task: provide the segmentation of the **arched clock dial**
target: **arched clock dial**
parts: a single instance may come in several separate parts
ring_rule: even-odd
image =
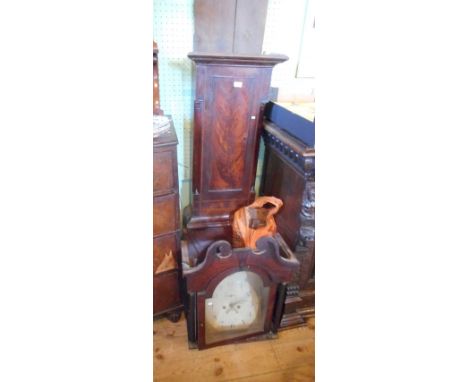
[[[234,330],[247,328],[255,322],[259,313],[260,303],[260,299],[259,294],[263,285],[261,278],[252,272],[240,271],[228,276],[220,282],[213,293],[212,298],[206,303],[206,321],[214,328],[218,330]]]

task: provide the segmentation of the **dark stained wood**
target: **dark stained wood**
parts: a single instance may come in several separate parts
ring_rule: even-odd
[[[153,283],[154,287],[153,296],[153,310],[161,314],[169,313],[175,310],[181,311],[183,307],[180,301],[179,280],[179,272],[176,270],[170,270],[158,274],[153,277]]]
[[[261,54],[262,50],[265,25],[267,12],[268,0],[195,0],[194,5],[195,24],[194,43],[194,50],[198,52],[237,54]]]
[[[303,190],[305,181],[298,170],[289,164],[285,164],[282,158],[274,153],[271,155],[269,149],[265,158],[268,165],[264,167],[266,171],[264,178],[263,191],[265,195],[273,195],[280,198],[283,202],[283,207],[285,204],[288,208],[282,208],[275,216],[275,220],[281,228],[281,232],[287,243],[293,249],[297,241],[300,225],[300,220],[298,219],[302,206],[302,198],[298,198],[297,194],[297,190]]]
[[[199,349],[235,342],[265,334],[277,329],[274,323],[278,323],[280,318],[274,316],[274,308],[278,305],[277,298],[281,299],[281,306],[284,299],[284,290],[278,297],[277,290],[277,285],[290,281],[299,264],[292,252],[284,252],[284,243],[282,237],[278,234],[273,237],[264,237],[257,240],[256,250],[245,248],[232,249],[230,242],[222,240],[212,243],[207,250],[204,260],[195,267],[184,270],[183,274],[187,291],[189,296],[188,321],[189,341],[196,342]],[[206,299],[211,298],[216,287],[224,278],[241,270],[248,270],[260,276],[263,281],[263,285],[269,287],[268,303],[263,327],[263,331],[252,333],[238,337],[209,344],[205,344],[205,323],[204,316]],[[280,308],[276,309],[276,313],[281,312]]]
[[[184,230],[184,238],[187,242],[188,256],[190,266],[194,266],[204,260],[206,250],[212,242],[224,238],[229,239],[233,237],[231,225],[227,226],[212,226],[208,228]]]
[[[275,64],[285,61],[287,57],[283,55],[267,55],[259,56],[237,55],[192,53],[188,55],[196,64],[196,85],[192,190],[191,206],[183,212],[187,231],[186,237],[201,243],[220,239],[231,240],[230,229],[232,215],[239,208],[251,203],[255,197],[254,187],[260,135],[262,125],[264,105],[268,97],[272,69]],[[204,257],[203,252],[194,256]],[[204,251],[208,246],[202,245]]]
[[[283,200],[283,207],[275,217],[279,233],[281,233],[289,247],[293,249],[296,257],[301,264],[292,281],[287,287],[284,311],[281,323],[282,328],[292,326],[305,325],[308,317],[314,314],[315,308],[315,178],[315,149],[307,146],[270,122],[265,122],[264,138],[266,147],[262,182],[260,192],[264,195],[273,195]]]
[[[278,297],[276,303],[275,309],[275,313],[273,325],[273,331],[275,334],[278,330],[280,326],[281,320],[283,314],[284,306],[286,295],[287,286],[284,282],[278,286]]]
[[[238,54],[214,53],[193,52],[188,54],[188,57],[196,63],[205,64],[224,64],[232,66],[233,65],[243,65],[255,67],[259,67],[264,66],[269,67],[272,69],[274,65],[289,60],[286,55],[279,54],[257,55]],[[271,76],[271,70],[267,73]]]
[[[166,313],[171,320],[179,319],[183,307],[179,285],[181,280],[180,235],[180,222],[176,147],[178,142],[172,121],[170,131],[153,139],[153,263],[153,315],[158,316]],[[170,254],[171,252],[175,261],[171,261],[176,268],[154,274],[164,258]]]
[[[153,153],[153,194],[154,196],[167,194],[171,192],[175,193],[178,189],[178,184],[177,180],[174,176],[177,172],[177,154],[175,146],[165,148],[161,148],[157,151]]]
[[[185,305],[186,307],[187,329],[189,345],[190,348],[196,348],[196,337],[197,339],[196,322],[197,313],[196,306],[196,293],[190,291],[187,295],[187,301]]]
[[[179,220],[179,205],[178,194],[171,193],[166,195],[159,196],[154,198],[153,203],[153,235],[159,235],[165,233],[169,231],[174,231],[178,229],[180,223]]]
[[[153,273],[155,273],[157,268],[161,263],[165,255],[171,252],[173,254],[177,254],[179,250],[179,240],[177,232],[170,232],[170,233],[157,236],[153,238]]]

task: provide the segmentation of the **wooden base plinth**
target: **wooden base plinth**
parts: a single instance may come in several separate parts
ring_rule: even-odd
[[[166,311],[155,314],[153,314],[153,320],[158,319],[162,317],[166,317],[170,321],[175,323],[179,321],[184,310],[184,309],[183,305],[181,305]]]
[[[315,316],[315,289],[309,288],[311,289],[300,290],[297,295],[288,296],[285,301],[284,310],[280,325],[280,330],[288,328],[306,325],[308,318]]]
[[[187,251],[189,263],[190,266],[194,266],[200,263],[204,260],[206,251],[209,245],[215,241],[220,240],[232,241],[232,229],[230,220],[228,215],[214,216],[194,216],[190,205],[183,210],[184,225],[183,238],[187,244]]]

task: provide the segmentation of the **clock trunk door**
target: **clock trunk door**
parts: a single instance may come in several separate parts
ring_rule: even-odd
[[[257,99],[255,84],[255,78],[240,75],[214,74],[208,77],[208,106],[205,113],[202,132],[204,145],[202,152],[202,199],[207,200],[247,199],[252,181],[252,169],[254,157],[254,148],[257,143],[257,125],[258,111],[253,109]]]

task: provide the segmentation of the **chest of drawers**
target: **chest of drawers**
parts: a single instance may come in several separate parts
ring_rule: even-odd
[[[177,160],[177,138],[172,122],[169,131],[153,139],[153,315],[157,316],[165,314],[173,321],[177,321],[180,317],[183,307],[179,289],[181,276],[180,245],[180,223]]]

